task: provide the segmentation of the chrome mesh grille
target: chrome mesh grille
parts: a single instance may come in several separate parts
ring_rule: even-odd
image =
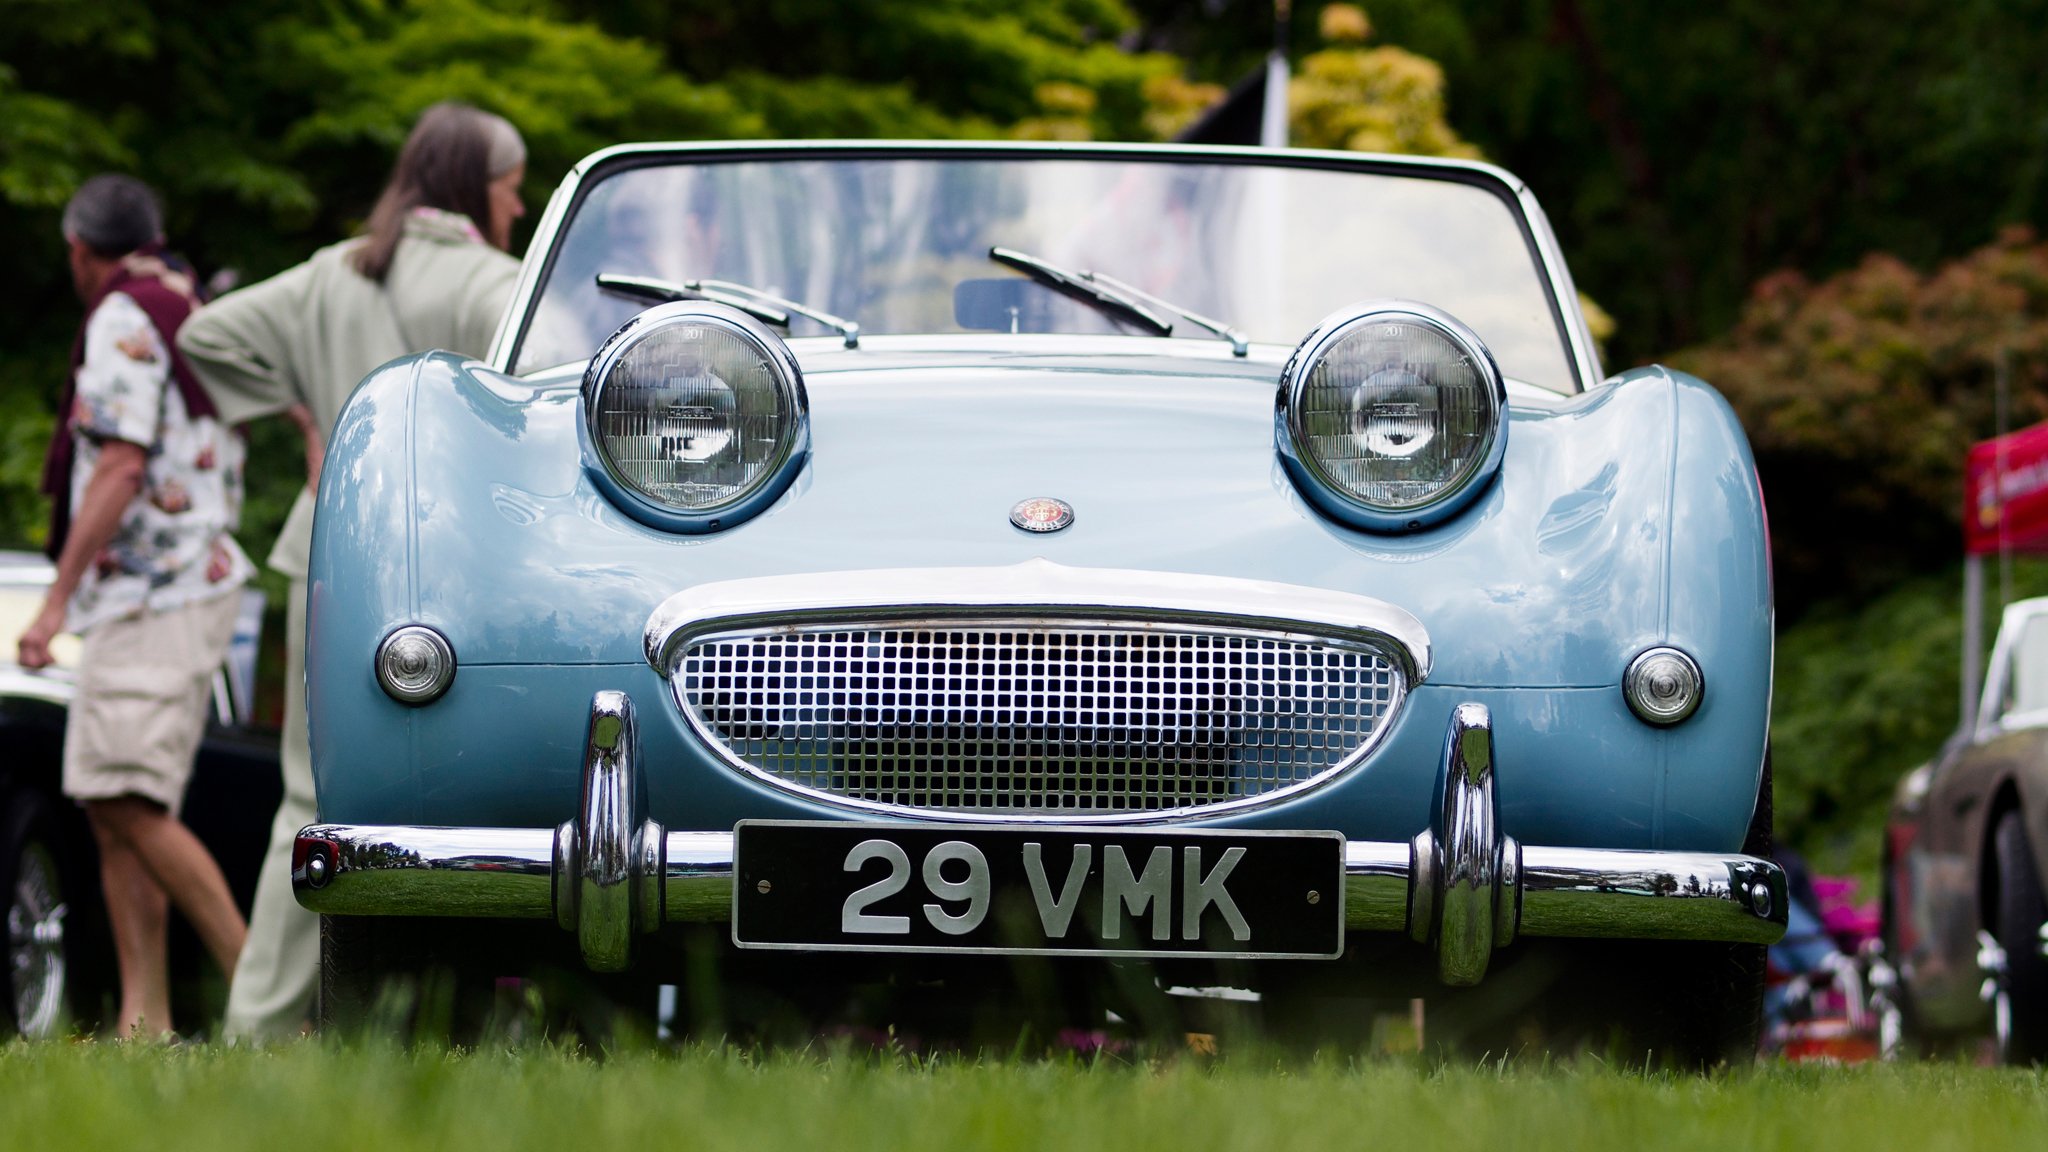
[[[1400,671],[1384,654],[1362,643],[1244,630],[1172,628],[1136,623],[975,623],[818,626],[702,637],[685,645],[673,674],[675,691],[696,725],[742,764],[790,787],[873,804],[946,813],[1133,814],[1192,808],[1251,799],[1332,774],[1368,744],[1389,720],[1405,689]]]

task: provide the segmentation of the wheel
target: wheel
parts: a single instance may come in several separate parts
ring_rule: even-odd
[[[2048,1059],[2048,957],[2043,957],[2042,927],[2048,920],[2048,897],[2044,897],[2036,860],[2027,839],[2020,811],[2006,811],[1993,830],[1998,880],[1993,934],[2004,957],[2004,972],[1997,989],[1995,1009],[2001,1017],[2002,1057],[2009,1063],[2038,1063]]]
[[[1517,944],[1514,962],[1462,997],[1482,1006],[1491,998],[1513,1004],[1514,1022],[1496,1022],[1481,1010],[1464,1046],[1485,1042],[1497,1053],[1527,1050],[1526,1038],[1535,1037],[1552,1050],[1581,1047],[1632,1065],[1651,1064],[1696,1069],[1753,1062],[1762,1026],[1767,948],[1760,944],[1649,940],[1528,940]],[[1774,804],[1771,754],[1767,746],[1756,802],[1743,846],[1743,854],[1768,859],[1773,847]],[[1508,994],[1518,984],[1521,995]]]
[[[0,817],[0,897],[5,899],[6,963],[0,977],[6,995],[0,999],[0,1034],[16,1033],[33,1039],[57,1035],[66,1027],[72,983],[71,947],[65,925],[71,909],[66,899],[65,875],[59,865],[60,841],[55,813],[39,793],[24,791],[9,798],[4,817]]]
[[[354,916],[321,916],[321,975],[316,990],[315,1021],[320,1030],[352,1038],[368,1036],[435,1041],[463,1040],[475,1029],[481,999],[487,1012],[491,978],[479,968],[478,957],[508,955],[482,944],[464,953],[458,928],[434,919]]]

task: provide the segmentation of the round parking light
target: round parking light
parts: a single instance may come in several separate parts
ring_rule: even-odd
[[[1704,677],[1698,665],[1686,652],[1670,647],[1657,647],[1642,652],[1631,661],[1623,677],[1623,691],[1630,708],[1641,720],[1654,725],[1672,725],[1684,720],[1697,710],[1704,693]]]
[[[387,694],[401,703],[416,706],[432,702],[445,693],[455,676],[456,662],[449,642],[435,629],[411,624],[394,630],[380,643],[376,657],[376,673],[380,685]]]

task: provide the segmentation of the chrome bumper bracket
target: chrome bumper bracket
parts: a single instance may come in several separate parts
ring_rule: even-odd
[[[634,936],[676,922],[724,923],[730,919],[734,863],[731,831],[668,831],[645,815],[645,789],[631,701],[623,692],[600,692],[592,703],[578,816],[555,829],[316,824],[301,830],[293,854],[293,888],[304,907],[329,915],[414,915],[549,919],[577,935],[586,963],[595,970],[614,971],[630,965]],[[1784,934],[1787,915],[1786,875],[1769,860],[1737,854],[1523,846],[1500,828],[1495,790],[1496,750],[1486,707],[1468,703],[1454,709],[1439,770],[1441,803],[1433,808],[1431,826],[1407,842],[1350,841],[1345,848],[1345,921],[1350,931],[1402,932],[1436,950],[1440,978],[1449,985],[1473,984],[1483,979],[1493,952],[1520,937],[1598,937],[1773,943]]]

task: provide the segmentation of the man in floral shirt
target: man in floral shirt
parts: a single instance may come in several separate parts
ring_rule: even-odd
[[[44,478],[54,509],[49,548],[58,568],[41,612],[18,642],[17,660],[28,669],[49,665],[52,637],[68,627],[84,639],[63,754],[63,789],[85,806],[99,846],[105,895],[121,973],[120,1028],[147,1036],[171,1030],[165,955],[167,900],[177,902],[225,973],[233,973],[247,930],[216,862],[177,816],[203,729],[211,679],[231,639],[241,588],[253,567],[232,539],[241,501],[242,444],[215,420],[212,405],[174,349],[176,331],[198,303],[189,281],[160,258],[161,218],[152,192],[137,180],[108,174],[88,181],[68,203],[63,219],[74,283],[87,309]]]

